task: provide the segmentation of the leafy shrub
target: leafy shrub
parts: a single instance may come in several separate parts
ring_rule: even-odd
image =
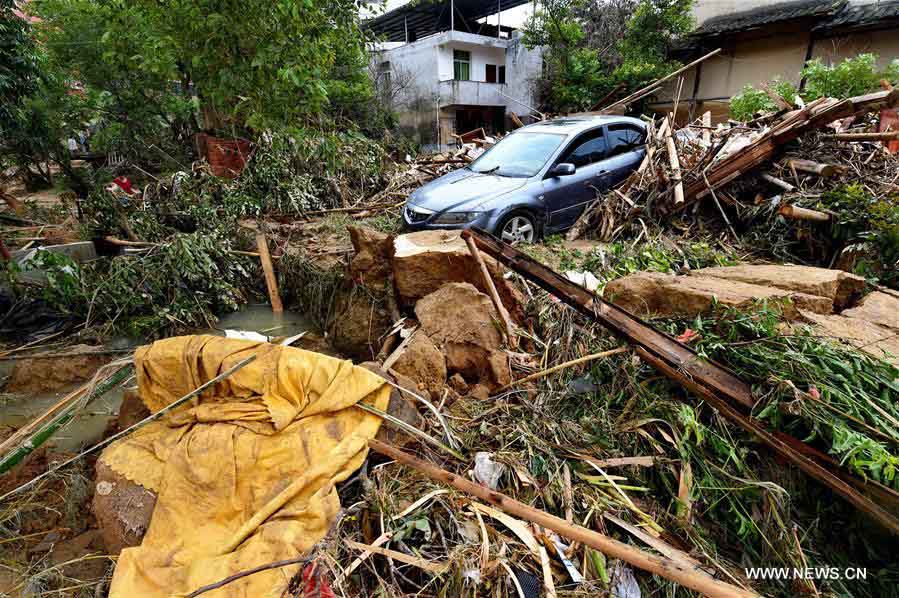
[[[739,94],[731,98],[730,111],[731,115],[734,119],[742,121],[752,120],[756,114],[775,111],[779,108],[765,91],[746,85]],[[792,102],[797,94],[797,88],[788,81],[776,80],[770,86],[772,90],[787,101]]]

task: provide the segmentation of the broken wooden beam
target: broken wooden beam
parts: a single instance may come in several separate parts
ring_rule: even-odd
[[[827,135],[822,136],[826,139],[841,141],[859,142],[862,141],[890,141],[899,139],[899,131],[886,131],[884,132],[843,133]]]
[[[556,296],[561,300],[598,322],[629,343],[646,347],[676,369],[680,369],[711,387],[715,391],[747,409],[751,409],[755,405],[750,386],[722,365],[703,359],[691,348],[656,329],[619,307],[599,297],[523,253],[483,232],[466,228],[461,234],[463,238],[471,237],[480,250]]]
[[[676,182],[674,190],[675,204],[683,204],[684,200],[684,191],[680,163],[673,134],[674,124],[674,114],[670,115],[671,123],[666,132],[665,138],[670,167],[672,172],[672,180]]]
[[[809,173],[824,177],[830,177],[837,173],[838,169],[836,166],[830,164],[815,162],[811,160],[799,159],[789,159],[786,164],[791,168],[795,170]]]
[[[635,346],[641,358],[660,372],[706,400],[727,417],[754,435],[775,452],[794,463],[798,467],[892,532],[899,536],[899,518],[882,507],[844,481],[848,474],[838,475],[830,471],[772,433],[760,422],[749,415],[754,404],[750,386],[726,368],[712,361],[703,360],[692,349],[659,331],[626,311],[604,300],[508,245],[482,232],[468,229],[461,234],[473,237],[481,250],[627,341]],[[793,439],[795,445],[808,446],[798,440]]]
[[[795,190],[795,186],[781,179],[767,173],[762,173],[760,176],[762,179],[774,185],[779,187],[784,190],[790,192]]]
[[[702,139],[703,143],[707,146],[711,145],[711,111],[707,111],[702,114],[702,120],[701,120],[703,129],[702,132]]]
[[[512,349],[516,349],[518,345],[517,340],[509,314],[499,296],[492,277],[475,243],[470,237],[466,237],[465,240],[470,253],[478,266],[492,302],[503,323],[507,342]]]
[[[797,220],[802,220],[816,222],[829,222],[831,219],[831,215],[824,212],[787,204],[781,206],[778,210],[778,214],[786,218]]]
[[[693,567],[687,567],[672,559],[651,554],[593,530],[566,521],[559,517],[517,501],[510,497],[422,460],[381,441],[370,439],[369,444],[371,449],[445,484],[476,497],[508,514],[551,530],[566,538],[589,546],[610,557],[620,559],[633,566],[673,581],[685,587],[712,597],[745,597],[758,596],[754,592],[717,580]]]

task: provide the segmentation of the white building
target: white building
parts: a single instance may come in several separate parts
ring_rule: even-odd
[[[488,134],[510,130],[511,112],[527,123],[537,102],[534,81],[542,71],[542,54],[539,49],[529,50],[522,44],[520,32],[500,22],[502,11],[525,4],[528,0],[499,0],[495,3],[475,0],[446,0],[400,7],[368,21],[365,26],[385,40],[372,49],[372,62],[380,87],[390,89],[387,94],[399,116],[401,129],[428,149],[443,149],[456,143],[454,136],[483,127]]]

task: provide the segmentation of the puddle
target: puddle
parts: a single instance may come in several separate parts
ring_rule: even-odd
[[[43,445],[58,451],[75,452],[86,446],[91,445],[101,440],[108,425],[116,419],[124,395],[124,387],[120,386],[100,398],[94,400],[70,422]],[[18,428],[26,424],[45,412],[67,394],[81,386],[77,384],[57,392],[26,396],[4,394],[0,400],[0,425]]]
[[[226,329],[257,332],[270,337],[282,337],[291,336],[305,331],[312,332],[317,330],[310,318],[296,312],[285,311],[280,314],[273,313],[270,306],[266,304],[260,305],[249,305],[240,310],[221,317],[215,328],[206,330],[205,332],[223,336]]]
[[[124,392],[124,386],[120,386],[94,401],[43,445],[59,451],[74,452],[100,441],[107,426],[117,418]],[[239,311],[223,316],[213,329],[200,330],[196,332],[223,336],[226,329],[252,331],[271,337],[288,337],[304,331],[313,332],[316,328],[310,319],[296,312],[272,313],[270,305],[249,305]],[[81,384],[71,384],[55,391],[35,394],[7,393],[0,394],[0,425],[17,429],[44,413],[67,394],[78,388]],[[106,344],[112,348],[126,348],[142,344],[134,339],[117,338]],[[14,362],[0,363],[0,377],[8,376]],[[133,379],[127,384],[134,385]]]

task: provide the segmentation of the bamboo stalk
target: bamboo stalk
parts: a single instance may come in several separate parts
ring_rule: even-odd
[[[797,220],[803,220],[817,222],[829,222],[831,219],[831,215],[826,213],[793,205],[783,205],[778,209],[778,214],[786,218]]]
[[[666,132],[665,138],[670,167],[672,172],[672,178],[676,183],[674,191],[675,200],[675,204],[684,204],[684,192],[681,169],[676,146],[673,135],[674,123],[674,117],[672,113],[671,123]]]
[[[495,394],[498,394],[510,388],[526,382],[533,381],[574,366],[591,361],[623,353],[630,349],[626,346],[622,346],[614,349],[581,357],[558,365],[511,382],[498,390]]]
[[[711,597],[731,598],[736,597],[756,597],[755,593],[715,579],[705,574],[684,567],[668,558],[656,556],[594,531],[575,524],[570,524],[563,519],[524,504],[507,496],[423,461],[388,444],[371,438],[368,445],[374,450],[422,473],[435,480],[445,483],[474,496],[512,515],[554,531],[564,537],[587,545],[613,558],[618,558],[636,567],[673,581]]]
[[[826,139],[841,141],[889,141],[899,139],[899,131],[887,131],[885,132],[848,133],[835,134],[822,136]]]
[[[283,313],[283,307],[280,296],[276,277],[274,271],[266,237],[262,231],[257,231],[256,236],[256,240],[258,251],[262,265],[272,308],[273,313]]]
[[[795,187],[791,184],[781,179],[766,173],[762,173],[760,176],[762,179],[789,192],[794,191]]]
[[[818,175],[818,176],[827,177],[833,176],[838,169],[833,165],[815,162],[811,160],[797,159],[791,159],[786,163],[793,169],[800,171]]]
[[[480,253],[472,238],[466,237],[465,241],[472,256],[478,265],[481,272],[484,283],[488,290],[491,299],[504,324],[506,334],[509,345],[513,349],[517,348],[518,343],[510,317],[497,292],[494,282]]]
[[[707,146],[711,145],[711,111],[705,111],[702,116],[702,124],[703,128],[702,135],[702,139],[703,143]]]

